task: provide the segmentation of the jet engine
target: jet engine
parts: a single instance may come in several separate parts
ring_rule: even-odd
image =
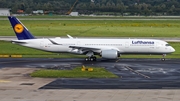
[[[116,58],[120,57],[120,55],[117,50],[102,50],[101,55],[102,58],[111,59],[118,59]]]

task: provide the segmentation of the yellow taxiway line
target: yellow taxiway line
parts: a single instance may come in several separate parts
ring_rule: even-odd
[[[0,83],[7,83],[12,81],[3,80],[0,80]]]

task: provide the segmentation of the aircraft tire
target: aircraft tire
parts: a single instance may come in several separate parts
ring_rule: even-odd
[[[85,58],[85,61],[89,61],[89,58]]]
[[[165,61],[165,58],[162,58],[161,61]]]
[[[98,59],[95,57],[89,57],[85,58],[85,61],[96,61]]]
[[[92,57],[91,56],[90,61],[94,61],[94,58]]]
[[[95,57],[93,57],[93,61],[96,61],[98,59]]]

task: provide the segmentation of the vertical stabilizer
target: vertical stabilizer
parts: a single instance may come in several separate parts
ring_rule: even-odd
[[[36,38],[28,31],[28,30],[19,20],[18,18],[17,20],[17,18],[13,16],[10,16],[8,17],[14,31],[18,39],[19,40],[34,39]]]

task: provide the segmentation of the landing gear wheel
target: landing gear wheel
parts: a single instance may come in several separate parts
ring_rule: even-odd
[[[95,57],[93,57],[93,61],[96,61],[98,59]]]
[[[85,61],[96,61],[96,57],[92,56],[94,57],[89,57],[85,58]]]
[[[85,61],[89,61],[89,58],[85,58]]]
[[[162,58],[161,61],[165,61],[165,58]]]
[[[161,58],[161,61],[165,61],[165,58],[166,54],[163,54],[163,58]]]
[[[90,57],[90,61],[94,61],[94,58],[92,57]]]

